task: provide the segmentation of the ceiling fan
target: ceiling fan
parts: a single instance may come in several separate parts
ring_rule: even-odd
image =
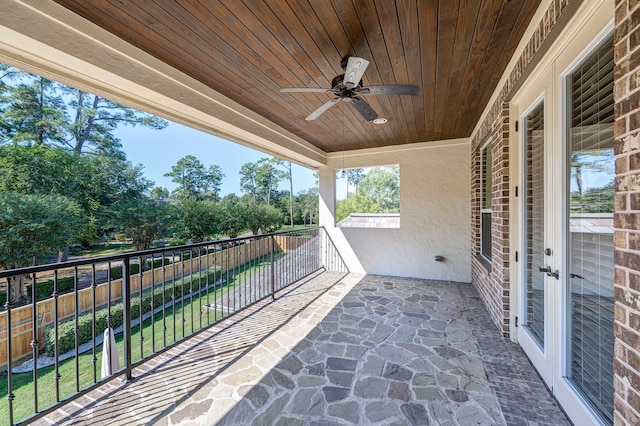
[[[316,88],[282,88],[279,92],[296,92],[319,93],[328,93],[336,96],[324,104],[306,117],[307,121],[315,120],[330,108],[341,100],[350,104],[368,121],[375,120],[378,116],[377,112],[360,96],[381,95],[417,95],[420,87],[416,85],[400,84],[362,87],[362,77],[370,62],[362,58],[350,56],[352,57],[345,57],[341,62],[341,67],[345,70],[345,74],[336,76],[332,81],[330,89]]]

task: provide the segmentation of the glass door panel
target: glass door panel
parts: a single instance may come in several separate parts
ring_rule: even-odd
[[[614,274],[614,252],[613,229],[615,159],[613,149],[614,134],[613,67],[613,42],[610,37],[592,54],[568,76],[567,85],[568,152],[567,177],[568,212],[567,259],[569,271],[567,286],[567,320],[568,350],[567,377],[608,424],[613,422],[613,353],[614,339],[613,332],[614,310],[613,286]]]
[[[524,315],[523,326],[527,328],[538,345],[543,349],[545,344],[545,291],[546,273],[539,271],[545,264],[545,185],[544,106],[544,102],[540,104],[524,117],[523,124],[525,138],[524,143],[524,186],[525,204],[524,208],[525,262],[525,276],[526,288],[524,304]]]

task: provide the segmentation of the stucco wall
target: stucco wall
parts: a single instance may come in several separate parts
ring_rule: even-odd
[[[470,209],[470,171],[468,166],[470,161],[470,150],[468,138],[459,140],[428,143],[382,149],[364,150],[329,155],[328,166],[320,169],[320,224],[326,227],[351,271],[396,276],[471,282],[470,227],[469,217]],[[335,169],[365,167],[389,164],[400,164],[400,229],[390,229],[336,228],[334,219],[335,205]],[[442,255],[447,259],[443,262],[435,262],[435,255]]]

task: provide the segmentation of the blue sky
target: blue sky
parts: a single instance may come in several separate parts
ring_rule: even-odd
[[[254,162],[263,157],[271,156],[261,152],[172,122],[164,129],[159,131],[141,127],[130,128],[122,125],[115,133],[122,143],[122,147],[127,156],[128,160],[135,164],[143,164],[145,176],[155,182],[156,186],[161,186],[172,190],[176,186],[170,179],[164,176],[179,159],[187,155],[192,155],[199,159],[206,167],[216,164],[221,167],[225,175],[222,184],[221,192],[223,196],[231,192],[241,196],[239,171],[242,165],[248,162]],[[314,186],[315,182],[312,170],[293,164],[293,190],[294,194]],[[289,190],[288,182],[282,182],[280,188]]]

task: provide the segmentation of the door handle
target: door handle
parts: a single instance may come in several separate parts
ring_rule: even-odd
[[[538,267],[539,271],[539,272],[546,273],[547,275],[551,273],[552,271],[550,266],[546,266],[544,267]]]
[[[538,267],[540,273],[541,272],[546,273],[547,276],[553,277],[557,280],[559,280],[559,272],[558,270],[552,271],[551,267],[550,266],[547,266],[543,267]]]
[[[571,278],[584,279],[584,277],[577,274],[571,273],[570,276]]]

